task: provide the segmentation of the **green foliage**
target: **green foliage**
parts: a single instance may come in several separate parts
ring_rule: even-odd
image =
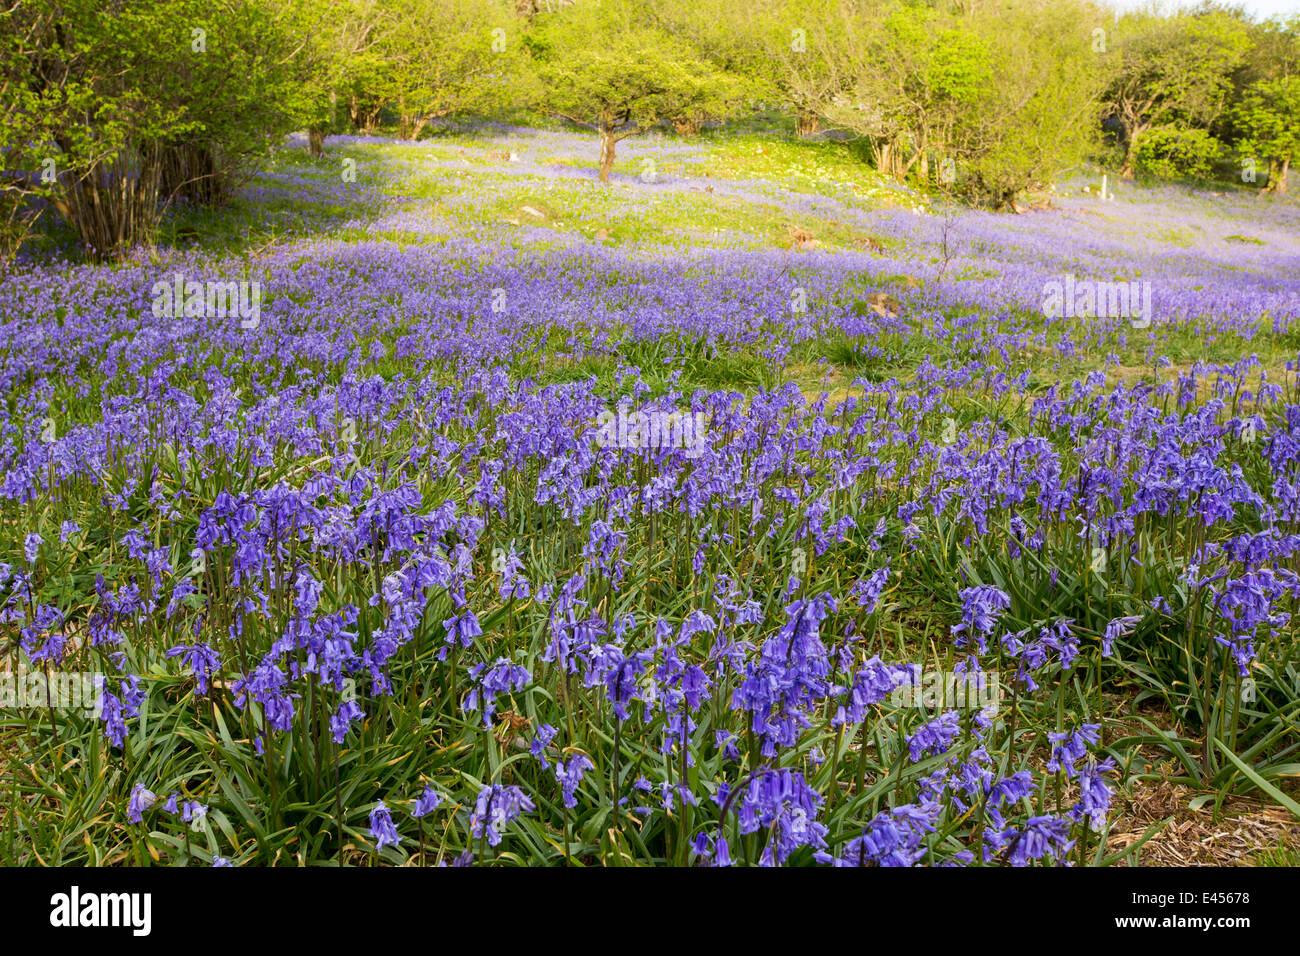
[[[1114,41],[1105,55],[1113,73],[1106,100],[1110,114],[1123,126],[1127,152],[1122,172],[1129,176],[1136,170],[1139,142],[1151,129],[1176,124],[1189,128],[1207,129],[1220,118],[1228,103],[1232,73],[1242,65],[1251,44],[1246,23],[1224,11],[1162,17],[1144,12],[1127,15],[1119,20]]]
[[[1267,160],[1270,165],[1270,190],[1285,191],[1287,169],[1300,152],[1300,75],[1258,81],[1248,89],[1233,110],[1233,119],[1243,134],[1237,149],[1244,155]]]
[[[809,100],[829,123],[866,138],[878,170],[899,179],[914,175],[925,184],[960,192],[977,202],[1006,207],[1020,191],[1046,181],[1077,162],[1094,135],[1101,81],[1089,50],[1090,39],[1083,5],[1020,0],[972,12],[950,11],[904,2],[881,4],[829,3],[808,18],[806,53],[777,53],[784,66],[787,87]]]
[[[638,4],[618,2],[574,7],[545,21],[527,40],[536,57],[542,105],[555,114],[582,124],[594,124],[606,129],[630,123],[641,129],[690,109],[724,111],[738,92],[720,70],[708,62],[685,41],[658,29],[644,17]]]
[[[1166,179],[1200,179],[1208,177],[1224,145],[1204,130],[1168,125],[1154,128],[1139,141],[1136,151],[1137,170]]]
[[[992,7],[980,22],[981,34],[986,37],[990,61],[990,80],[960,119],[954,151],[958,191],[975,202],[1006,208],[1022,191],[1046,185],[1064,171],[1077,167],[1095,139],[1104,74],[1098,70],[1085,7],[1069,3],[1029,4]]]
[[[601,138],[601,178],[606,181],[614,163],[615,143],[663,120],[692,120],[701,116],[720,116],[730,111],[741,99],[744,87],[683,40],[657,28],[641,5],[624,0],[595,5],[577,5],[540,22],[525,40],[535,59],[537,106],[556,116],[597,129]]]
[[[305,128],[317,156],[329,131],[373,132],[390,123],[403,138],[417,138],[435,118],[457,115],[504,117],[523,107],[593,127],[601,135],[600,173],[609,178],[619,140],[664,122],[687,135],[761,104],[792,114],[797,133],[810,134],[823,124],[856,140],[880,173],[1000,209],[1072,168],[1093,148],[1101,113],[1118,125],[1123,174],[1204,176],[1217,139],[1238,158],[1266,163],[1268,190],[1282,192],[1300,140],[1300,19],[1256,23],[1213,3],[1167,16],[1148,11],[1128,13],[1111,25],[1088,0],[1011,0],[996,4],[937,4],[906,0],[677,0],[520,4],[507,0],[218,0],[30,1],[0,10],[0,262],[12,253],[33,222],[32,195],[49,199],[89,253],[106,257],[152,237],[168,199],[215,207],[225,202],[246,168],[289,130]]]
[[[395,109],[399,118],[399,131],[404,138],[415,138],[431,119],[466,110],[489,112],[510,97],[510,73],[516,68],[521,47],[518,37],[510,35],[514,20],[507,18],[501,4],[492,0],[404,0],[389,7],[393,17],[392,25],[376,48],[378,62],[369,92]]]
[[[199,0],[71,2],[36,0],[1,13],[0,84],[17,94],[0,106],[0,153],[6,157],[8,191],[39,194],[50,200],[92,256],[107,257],[151,237],[160,213],[159,202],[173,197],[216,198],[224,182],[249,159],[264,152],[292,126],[282,95],[293,79],[281,67],[293,41],[268,9],[255,0],[229,0],[216,6]],[[194,192],[195,184],[204,182],[211,188]]]
[[[704,121],[724,119],[735,115],[742,103],[775,99],[778,93],[767,72],[768,59],[763,54],[761,40],[752,22],[752,10],[731,0],[715,4],[701,4],[692,0],[660,0],[647,11],[657,30],[686,42],[692,53],[710,66],[710,82],[696,89],[687,88],[669,95],[665,113],[679,132],[695,133]]]

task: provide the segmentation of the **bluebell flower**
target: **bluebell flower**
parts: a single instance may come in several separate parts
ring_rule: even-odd
[[[766,849],[774,850],[773,863],[783,863],[794,850],[801,846],[824,847],[827,827],[816,820],[823,800],[819,793],[807,785],[802,775],[789,769],[759,771],[752,775],[740,799],[739,817],[741,833],[749,834],[761,828],[772,828],[774,842]]]
[[[535,809],[534,805],[518,786],[508,786],[493,784],[482,788],[478,795],[470,823],[472,836],[477,839],[485,837],[489,845],[495,847],[501,842],[503,828],[515,820],[523,813]]]
[[[1051,758],[1046,762],[1046,769],[1050,772],[1064,771],[1066,776],[1072,778],[1077,774],[1075,764],[1087,755],[1089,745],[1097,745],[1099,741],[1100,724],[1083,724],[1079,730],[1047,734],[1052,746]]]
[[[391,813],[384,802],[380,801],[371,812],[369,818],[370,835],[375,841],[375,851],[380,851],[387,846],[399,846],[401,839],[392,820]]]
[[[1068,839],[1069,821],[1050,816],[1030,817],[1012,843],[1008,859],[1015,866],[1024,866],[1030,862],[1050,856],[1062,859],[1074,845],[1074,841]]]
[[[625,720],[630,716],[626,706],[637,694],[639,676],[644,663],[653,657],[652,651],[643,651],[625,654],[620,646],[615,644],[607,644],[595,649],[587,674],[584,679],[584,685],[589,687],[604,683],[616,720]]]
[[[461,646],[466,648],[472,645],[474,638],[482,634],[481,627],[475,614],[467,608],[460,614],[443,621],[443,625],[446,631],[445,641],[450,644],[457,643]]]
[[[210,679],[213,674],[219,671],[221,662],[218,653],[207,643],[196,643],[192,645],[179,645],[166,651],[165,656],[169,658],[181,656],[190,668],[196,682],[196,693],[201,696],[206,695],[210,688]]]
[[[960,593],[963,604],[961,622],[951,628],[951,634],[957,638],[957,647],[963,647],[972,637],[976,642],[981,653],[987,650],[987,638],[994,628],[1002,614],[1010,607],[1010,596],[995,586],[978,586],[964,589]]]
[[[1116,765],[1112,757],[1102,761],[1088,760],[1079,770],[1077,778],[1080,790],[1080,799],[1071,811],[1072,818],[1076,820],[1087,819],[1094,830],[1099,831],[1104,827],[1111,801],[1112,791],[1104,779],[1104,775],[1115,770]]]
[[[578,805],[574,795],[586,771],[595,768],[593,764],[586,754],[578,753],[570,756],[568,760],[562,762],[556,766],[555,771],[556,778],[562,789],[562,800],[566,808],[573,808]]]
[[[105,736],[110,742],[112,746],[120,749],[124,747],[128,730],[125,720],[125,711],[124,706],[120,698],[110,692],[101,689],[99,696],[100,719],[103,723]]]
[[[530,754],[536,758],[543,769],[548,769],[550,765],[546,755],[546,749],[557,733],[557,729],[551,724],[541,724],[529,746]]]
[[[726,837],[720,835],[717,839],[715,843],[713,862],[716,867],[730,867],[733,863]]]
[[[1000,806],[1004,804],[1014,804],[1029,796],[1034,790],[1033,775],[1028,771],[1019,771],[993,784],[989,789],[988,796],[988,803],[993,806]]]
[[[933,801],[920,804],[908,804],[880,812],[868,823],[859,836],[848,841],[832,865],[838,867],[880,866],[885,867],[911,867],[921,861],[929,851],[923,842],[926,835],[934,831],[943,808],[939,803]]]
[[[923,725],[913,734],[906,738],[910,760],[917,763],[924,756],[946,752],[953,744],[960,729],[959,716],[958,711],[950,710]]]
[[[1142,619],[1140,615],[1112,619],[1106,626],[1102,638],[1102,655],[1108,657],[1113,654],[1113,642],[1120,637],[1127,636]]]
[[[508,694],[514,690],[521,690],[532,680],[527,668],[510,663],[506,658],[498,658],[490,667],[485,663],[476,664],[470,671],[469,678],[475,685],[464,698],[461,709],[466,712],[477,710],[482,702],[484,725],[490,728],[496,707],[496,697],[500,694]]]
[[[143,819],[143,813],[155,804],[157,798],[155,794],[147,789],[141,783],[136,783],[131,792],[128,805],[128,823],[140,823]]]
[[[250,674],[234,681],[232,687],[235,705],[241,709],[246,709],[250,697],[262,705],[264,717],[271,729],[284,732],[290,729],[295,712],[293,698],[297,696],[286,692],[287,678],[283,671],[270,660],[266,658]]]
[[[429,786],[426,786],[417,801],[411,812],[411,816],[417,818],[423,817],[434,811],[441,803],[441,796]]]
[[[871,614],[876,610],[880,597],[888,583],[890,572],[889,561],[885,566],[877,570],[867,577],[859,579],[850,590],[850,594],[856,599],[858,604],[866,614]]]
[[[332,738],[336,744],[342,744],[351,725],[363,719],[365,715],[363,710],[354,699],[346,699],[341,702],[339,707],[331,716],[329,722]]]

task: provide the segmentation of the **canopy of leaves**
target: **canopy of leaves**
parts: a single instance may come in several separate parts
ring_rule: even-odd
[[[598,5],[579,5],[543,20],[525,39],[535,59],[538,105],[554,115],[623,135],[692,110],[720,115],[740,99],[741,85],[683,40],[655,27],[638,4],[612,1]]]

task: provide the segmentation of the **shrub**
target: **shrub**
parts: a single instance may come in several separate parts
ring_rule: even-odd
[[[1185,179],[1206,178],[1223,149],[1223,144],[1204,130],[1168,125],[1151,130],[1137,144],[1137,168],[1146,174],[1166,179]]]

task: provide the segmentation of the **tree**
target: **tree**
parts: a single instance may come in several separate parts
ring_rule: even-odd
[[[1113,78],[1107,96],[1109,113],[1123,126],[1126,151],[1120,174],[1129,179],[1134,175],[1140,140],[1152,127],[1176,124],[1207,129],[1224,111],[1231,88],[1232,73],[1240,66],[1250,45],[1247,26],[1237,17],[1216,8],[1200,14],[1163,17],[1138,12],[1121,18],[1110,56],[1114,57]]]
[[[970,110],[991,79],[988,45],[967,21],[927,8],[898,3],[879,9],[868,4],[843,4],[842,39],[820,36],[819,55],[829,61],[831,74],[839,79],[837,92],[820,110],[830,122],[869,137],[879,170],[902,180],[918,165],[922,180],[928,180],[931,155],[954,158],[952,137],[960,118]]]
[[[375,91],[380,84],[383,59],[378,50],[393,27],[394,18],[387,5],[379,0],[266,0],[275,5],[278,19],[296,42],[283,68],[290,84],[285,94],[286,109],[297,118],[298,128],[307,128],[310,152],[314,156],[322,155],[325,136],[333,129],[338,105],[342,101],[355,132],[367,131],[377,123],[383,103]]]
[[[152,233],[158,217],[161,143],[193,130],[192,121],[173,105],[179,97],[173,69],[189,39],[170,21],[177,9],[121,1],[102,7],[87,0],[65,3],[39,1],[9,8],[5,26],[21,39],[21,57],[8,59],[5,85],[20,93],[20,103],[41,104],[52,111],[48,122],[34,128],[20,113],[8,112],[0,140],[8,168],[30,171],[25,180],[47,199],[78,235],[87,253],[98,258],[111,256]],[[23,131],[44,133],[41,139],[23,141]]]
[[[858,134],[869,143],[877,169],[900,180],[912,175],[998,208],[1014,207],[1016,196],[1078,162],[1093,135],[1102,83],[1091,54],[1090,8],[1082,3],[1041,0],[1012,0],[996,5],[946,9],[909,2],[872,3],[865,0],[813,0],[796,15],[810,24],[806,36],[808,57],[781,54],[787,87],[801,89],[811,98],[807,104],[833,126]]]
[[[403,0],[390,8],[394,23],[377,50],[383,61],[373,89],[383,103],[393,104],[398,114],[400,135],[405,139],[417,139],[429,121],[459,111],[490,106],[507,92],[504,81],[511,71],[520,43],[508,36],[507,26],[513,26],[513,10],[494,0]]]
[[[0,12],[0,265],[8,263],[26,238],[38,214],[38,206],[30,200],[36,195],[51,196],[58,169],[54,156],[53,139],[65,113],[70,109],[66,91],[48,84],[40,85],[31,82],[32,67],[49,35],[53,18],[52,10],[13,6]]]
[[[537,105],[552,114],[597,131],[600,139],[599,174],[601,183],[608,183],[618,142],[684,110],[717,103],[710,90],[726,82],[719,69],[700,56],[689,44],[652,27],[640,5],[626,0],[609,0],[601,4],[580,4],[546,17],[538,17],[525,40],[536,61]]]
[[[199,0],[29,0],[2,13],[0,84],[11,93],[0,113],[0,152],[10,173],[5,177],[8,192],[34,192],[49,200],[93,258],[108,258],[152,237],[166,202],[183,193],[199,201],[219,201],[223,180],[285,133],[293,120],[284,106],[282,63],[290,40],[258,0],[229,0],[215,5]]]
[[[1096,140],[1105,76],[1094,51],[1093,10],[1088,4],[1057,0],[1020,0],[979,9],[971,14],[972,28],[983,38],[989,59],[989,80],[966,109],[961,110],[951,134],[951,148],[957,167],[955,189],[975,201],[1002,209],[1015,208],[1017,197],[1024,191],[1045,186],[1063,172],[1079,165]]]
[[[734,114],[745,101],[769,95],[772,91],[750,72],[749,67],[758,51],[753,32],[748,27],[746,5],[738,0],[717,0],[709,4],[701,4],[696,0],[658,0],[646,9],[648,22],[657,30],[685,42],[693,54],[712,68],[700,82],[666,93],[663,105],[664,115],[679,135],[688,136],[699,132],[704,122],[722,119]]]
[[[711,101],[696,108],[693,115],[669,116],[678,132],[688,134],[697,130],[701,118],[721,119],[734,114],[744,105],[804,101],[783,83],[788,73],[780,58],[792,45],[806,49],[806,34],[799,33],[797,24],[813,18],[803,15],[813,0],[714,0],[704,5],[695,0],[658,0],[646,9],[655,28],[685,41],[693,52],[717,69],[716,82],[704,91]],[[815,114],[808,114],[807,126],[815,125]],[[828,4],[834,0],[815,0],[820,4]]]
[[[1203,179],[1210,177],[1214,163],[1223,151],[1223,144],[1205,130],[1174,125],[1153,128],[1144,135],[1137,148],[1136,164],[1139,171],[1167,179],[1188,178]]]
[[[213,208],[226,202],[234,185],[269,147],[294,128],[297,120],[291,108],[292,78],[285,69],[299,47],[270,6],[253,0],[222,0],[215,4],[184,3],[190,49],[171,61],[172,80],[175,85],[174,111],[188,120],[185,129],[161,144],[161,194],[165,203],[179,199]],[[201,45],[194,30],[203,30]]]
[[[797,135],[806,136],[817,132],[828,108],[853,82],[845,72],[851,68],[837,53],[846,54],[851,61],[863,48],[852,44],[850,25],[861,12],[862,4],[849,0],[803,0],[787,3],[782,0],[756,0],[751,13],[758,54],[745,57],[741,66],[758,85],[776,91],[794,112]]]
[[[1260,160],[1268,162],[1268,181],[1264,191],[1272,193],[1287,193],[1289,169],[1297,154],[1300,137],[1300,15],[1289,21],[1279,18],[1253,26],[1253,44],[1238,80],[1239,94],[1228,114],[1227,130],[1230,138],[1234,139],[1243,163],[1253,164]]]
[[[1290,165],[1300,152],[1300,75],[1259,81],[1249,88],[1234,109],[1234,121],[1244,136],[1237,144],[1241,151],[1267,160],[1269,165],[1267,192],[1282,194],[1288,191],[1288,176]]]

